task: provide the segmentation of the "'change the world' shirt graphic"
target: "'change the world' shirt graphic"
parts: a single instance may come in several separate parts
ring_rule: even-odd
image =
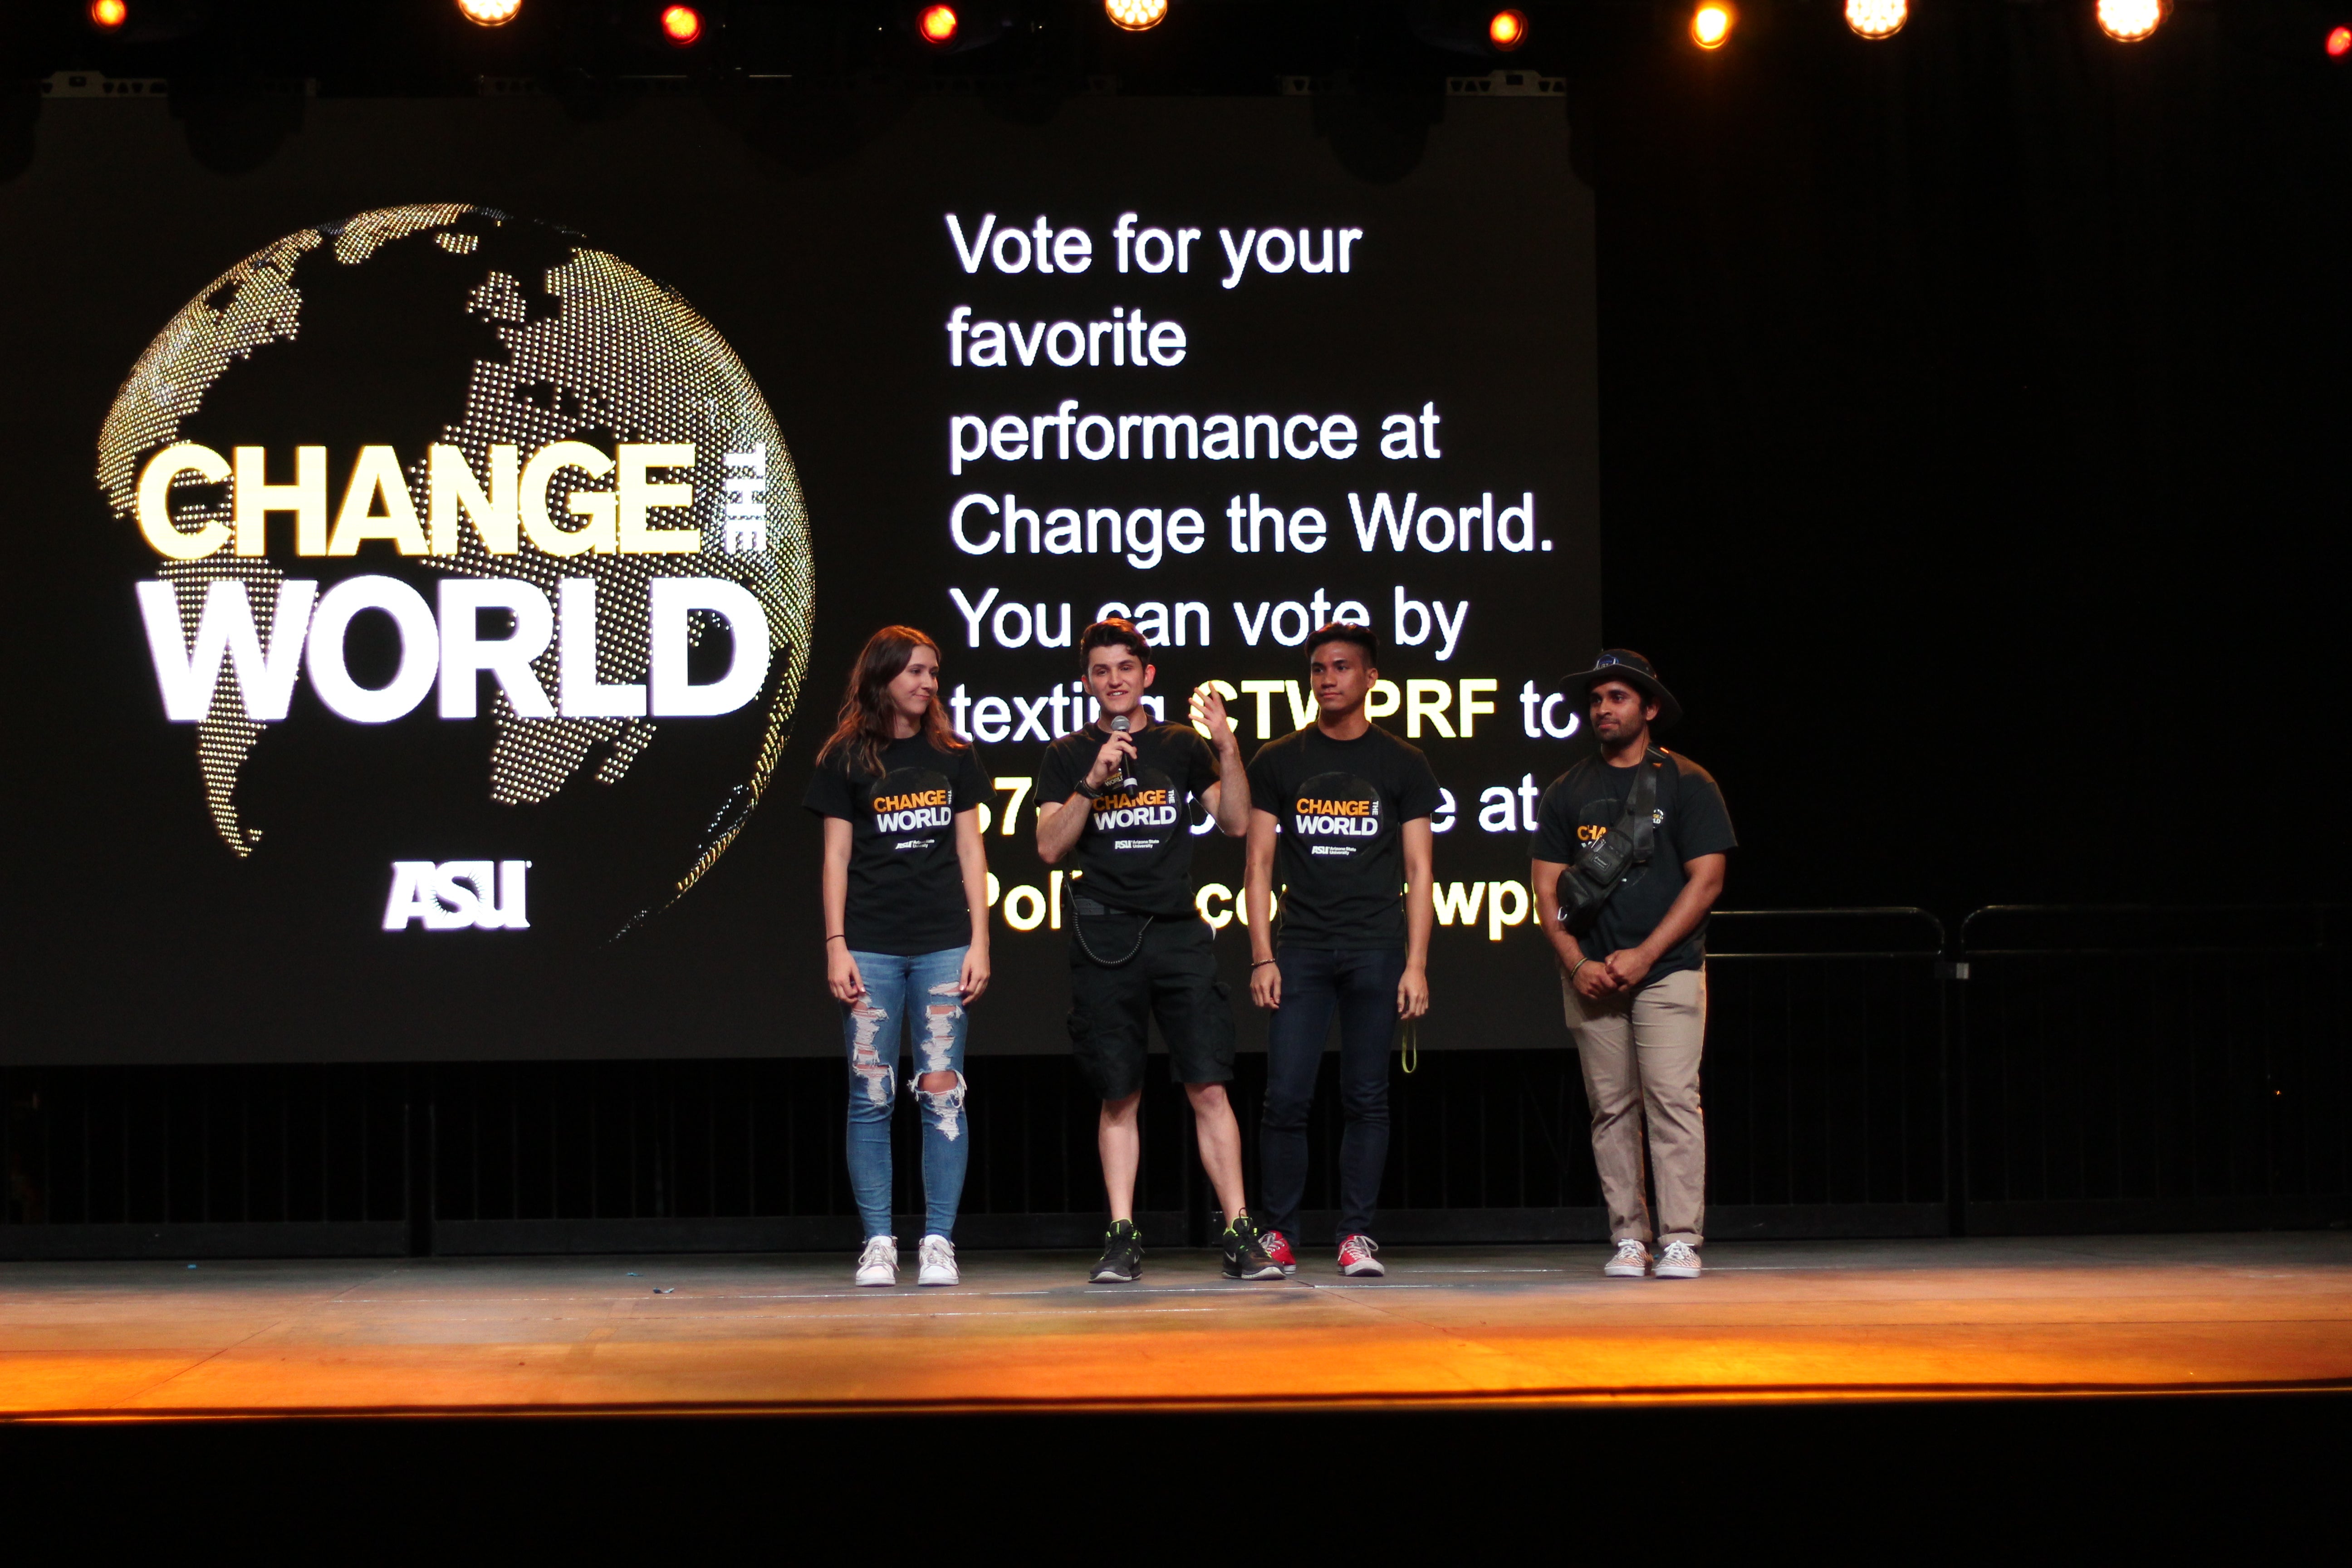
[[[869,803],[875,836],[896,840],[889,847],[893,853],[919,852],[932,848],[939,841],[938,836],[952,827],[953,810],[950,783],[942,775],[929,769],[906,768],[891,771],[874,784]]]
[[[1173,781],[1161,770],[1147,766],[1135,770],[1135,788],[1125,788],[1115,782],[1090,805],[1089,832],[1114,852],[1150,854],[1160,850],[1183,823],[1181,794]]]
[[[1318,774],[1302,783],[1294,799],[1290,827],[1311,856],[1354,858],[1381,837],[1383,826],[1379,794],[1370,784],[1352,774],[1334,772]]]

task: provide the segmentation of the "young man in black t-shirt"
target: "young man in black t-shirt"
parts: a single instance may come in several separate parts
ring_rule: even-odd
[[[1417,1018],[1427,1010],[1426,957],[1433,918],[1432,820],[1441,793],[1423,752],[1369,722],[1364,707],[1377,676],[1377,635],[1363,626],[1332,625],[1318,630],[1307,643],[1310,682],[1318,707],[1316,724],[1265,744],[1249,764],[1250,821],[1245,892],[1253,953],[1252,1000],[1273,1012],[1268,1042],[1268,1085],[1262,1115],[1262,1182],[1270,1253],[1289,1265],[1307,1179],[1308,1111],[1333,1015],[1338,1014],[1343,1131],[1339,1155],[1339,1268],[1345,1276],[1382,1275],[1371,1231],[1388,1142],[1388,1050],[1398,1020]],[[1278,944],[1272,918],[1277,861],[1282,889]]]
[[[1223,1236],[1225,1274],[1241,1279],[1279,1279],[1244,1203],[1238,1127],[1223,1086],[1234,1077],[1234,1027],[1228,992],[1216,978],[1211,931],[1197,910],[1190,865],[1193,800],[1227,836],[1245,832],[1250,799],[1237,745],[1218,693],[1204,687],[1192,701],[1209,739],[1190,727],[1156,722],[1141,699],[1156,675],[1145,639],[1125,620],[1090,626],[1080,638],[1087,684],[1101,711],[1098,719],[1049,746],[1039,773],[1038,849],[1046,865],[1076,859],[1068,897],[1072,1005],[1068,1024],[1076,1062],[1101,1100],[1097,1141],[1112,1221],[1093,1281],[1127,1282],[1140,1277],[1142,1248],[1131,1209],[1140,1146],[1138,1116],[1150,1018],[1157,1016],[1174,1074],[1191,1099],[1200,1156],[1228,1221]]]
[[[1630,650],[1612,649],[1570,680],[1569,690],[1584,693],[1599,755],[1579,762],[1546,790],[1538,807],[1530,873],[1544,929],[1560,962],[1566,1017],[1577,1038],[1591,1115],[1591,1139],[1616,1251],[1602,1268],[1611,1277],[1696,1278],[1704,1220],[1705,1145],[1698,1082],[1706,1016],[1704,931],[1736,841],[1717,784],[1705,768],[1652,744],[1652,734],[1678,717],[1681,710],[1646,659]],[[1648,819],[1649,857],[1623,865],[1599,907],[1561,921],[1560,876],[1629,817],[1629,803],[1645,770],[1655,786]],[[1644,1126],[1659,1205],[1655,1231],[1644,1194]],[[1654,1239],[1664,1243],[1653,1267],[1648,1247]],[[1580,876],[1597,888],[1590,864]]]

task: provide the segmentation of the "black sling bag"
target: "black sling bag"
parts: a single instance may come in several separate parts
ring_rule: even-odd
[[[1600,839],[1586,847],[1559,878],[1557,894],[1560,922],[1572,935],[1584,935],[1596,924],[1601,910],[1632,867],[1648,863],[1655,843],[1657,773],[1666,763],[1646,759],[1630,793],[1622,816]]]

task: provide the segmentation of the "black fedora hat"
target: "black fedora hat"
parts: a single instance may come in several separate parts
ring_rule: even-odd
[[[1653,730],[1662,731],[1677,721],[1682,715],[1681,704],[1659,679],[1651,662],[1636,651],[1622,648],[1604,649],[1597,658],[1592,668],[1570,676],[1561,689],[1575,694],[1580,705],[1588,705],[1591,688],[1605,680],[1621,680],[1636,689],[1658,706],[1657,717],[1651,722]]]

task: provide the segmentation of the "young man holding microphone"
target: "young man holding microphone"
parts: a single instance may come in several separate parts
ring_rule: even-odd
[[[1175,1076],[1192,1101],[1199,1155],[1228,1221],[1222,1237],[1226,1276],[1252,1279],[1281,1278],[1244,1204],[1238,1128],[1224,1086],[1234,1076],[1235,1029],[1227,989],[1216,979],[1212,931],[1197,910],[1191,868],[1192,800],[1231,837],[1244,835],[1250,818],[1249,786],[1221,697],[1204,687],[1192,697],[1192,713],[1204,730],[1155,721],[1142,699],[1156,676],[1146,640],[1125,620],[1090,625],[1079,638],[1087,687],[1101,710],[1097,719],[1050,745],[1040,768],[1037,847],[1047,866],[1076,859],[1068,897],[1072,1006],[1068,1023],[1076,1062],[1102,1101],[1097,1135],[1112,1222],[1092,1282],[1131,1282],[1140,1277],[1143,1251],[1132,1208],[1140,1143],[1138,1116],[1151,1017],[1158,1017]]]

